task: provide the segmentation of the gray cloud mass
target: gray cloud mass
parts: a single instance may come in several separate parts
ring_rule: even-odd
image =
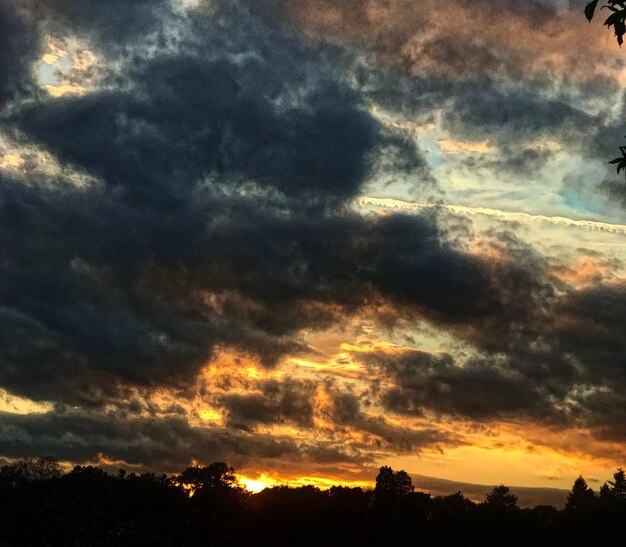
[[[193,427],[173,407],[166,418],[144,415],[129,402],[122,421],[112,410],[128,387],[186,389],[220,348],[229,347],[256,358],[269,370],[283,357],[309,350],[300,332],[326,330],[384,302],[395,310],[396,319],[433,324],[474,348],[464,363],[448,353],[433,354],[415,350],[396,355],[375,352],[361,360],[392,385],[377,400],[384,410],[419,417],[426,412],[478,421],[522,417],[545,424],[594,427],[599,438],[621,440],[626,387],[626,292],[622,283],[575,290],[556,279],[541,256],[506,233],[498,233],[499,259],[471,252],[448,232],[444,213],[417,215],[363,215],[350,208],[382,158],[395,158],[386,167],[401,176],[409,171],[431,189],[437,184],[422,152],[411,138],[382,124],[371,112],[371,102],[424,119],[443,107],[443,125],[460,139],[499,139],[504,153],[491,164],[503,172],[538,169],[547,154],[514,146],[515,139],[562,138],[579,147],[589,126],[603,122],[605,113],[588,113],[563,96],[547,93],[547,83],[504,85],[496,73],[514,77],[513,61],[473,43],[475,68],[456,81],[444,75],[385,67],[355,54],[355,42],[327,44],[300,35],[287,18],[275,18],[282,2],[218,2],[181,14],[164,1],[114,2],[115,8],[96,1],[0,2],[0,127],[5,134],[48,150],[61,165],[89,175],[93,181],[81,187],[63,175],[21,177],[0,171],[0,386],[14,394],[55,404],[46,414],[0,414],[0,454],[5,457],[52,455],[74,461],[92,461],[101,454],[133,464],[174,469],[196,459],[306,458],[318,462],[371,462],[367,447],[298,443],[291,439],[254,436],[258,427],[290,424],[314,429],[315,395],[322,382],[289,378],[257,382],[255,394],[227,393],[217,399],[225,415],[225,427]],[[104,85],[81,96],[45,97],[35,84],[33,63],[41,56],[46,33],[80,36],[114,67]],[[418,432],[368,414],[354,393],[337,389],[326,416],[335,426],[371,437],[374,448],[407,452],[460,440],[434,426]],[[538,25],[558,18],[554,2],[483,2],[480,9],[519,15]],[[452,67],[459,58],[459,43],[434,41],[424,48],[429,57]],[[406,34],[390,35],[381,56],[393,56],[421,23],[407,20]],[[357,2],[345,3],[355,8],[354,17],[365,17]],[[598,133],[596,148],[602,148],[605,137]]]

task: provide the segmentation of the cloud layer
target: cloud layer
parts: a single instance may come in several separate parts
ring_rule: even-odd
[[[378,115],[373,105],[417,125],[434,120],[458,142],[496,142],[497,146],[456,145],[462,169],[538,173],[555,151],[536,144],[551,139],[585,156],[588,127],[600,127],[594,142],[612,127],[607,109],[595,107],[620,88],[609,72],[595,74],[577,55],[538,55],[536,43],[525,37],[498,49],[504,34],[529,29],[554,51],[572,36],[570,13],[543,1],[524,7],[508,2],[453,3],[463,32],[451,33],[439,3],[347,2],[332,6],[325,2],[200,2],[190,8],[155,0],[103,8],[101,2],[52,1],[42,5],[24,0],[15,9],[0,0],[0,123],[3,136],[20,146],[45,150],[61,168],[0,170],[0,386],[13,394],[54,405],[47,414],[0,414],[0,456],[13,457],[50,454],[72,461],[111,461],[170,470],[194,460],[228,459],[248,466],[253,459],[319,469],[364,468],[386,456],[459,446],[468,441],[451,431],[448,420],[489,424],[508,422],[592,430],[599,441],[622,443],[626,291],[623,283],[608,275],[595,286],[576,286],[557,274],[552,260],[499,225],[478,236],[470,222],[442,206],[416,214],[362,213],[352,201],[381,180],[416,180],[413,190],[429,198],[443,195],[423,140]],[[51,98],[42,90],[36,63],[51,38],[85,42],[98,60],[99,82],[86,93]],[[287,370],[294,358],[323,358],[309,337],[344,332],[358,320],[397,341],[375,351],[336,351],[339,376]],[[419,347],[417,339],[426,328],[448,338],[447,347],[436,351]],[[237,356],[227,367],[219,359],[224,352]],[[498,156],[490,162],[475,159],[482,152]],[[494,22],[482,31],[486,16]]]

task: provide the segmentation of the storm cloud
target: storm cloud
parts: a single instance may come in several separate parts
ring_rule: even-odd
[[[255,42],[248,61],[232,61],[230,50],[205,52],[200,46],[212,40],[194,31],[175,53],[134,62],[120,87],[26,106],[9,118],[8,125],[52,152],[58,160],[95,176],[98,182],[84,189],[62,181],[25,184],[7,179],[2,188],[4,268],[4,331],[18,333],[4,344],[3,382],[14,391],[36,398],[50,397],[50,384],[71,388],[66,397],[85,396],[92,381],[175,382],[193,375],[209,358],[216,343],[243,347],[270,365],[282,352],[298,350],[297,338],[288,342],[282,338],[300,328],[321,326],[366,304],[376,295],[405,302],[440,321],[467,321],[497,312],[503,303],[486,264],[445,242],[433,218],[394,217],[367,220],[345,210],[346,199],[357,194],[378,151],[404,143],[369,115],[354,92],[322,65],[313,78],[307,76],[308,50],[291,36],[253,19],[259,39],[283,41],[276,58],[261,56],[262,41]],[[233,14],[227,12],[219,27],[209,18],[201,29],[235,32]],[[296,90],[302,96],[290,106],[283,104]],[[412,148],[417,166],[421,163],[419,150]]]
[[[410,350],[391,353],[380,352],[359,357],[370,366],[382,371],[391,382],[381,393],[383,404],[389,410],[409,415],[422,416],[427,413],[485,422],[504,419],[533,421],[548,426],[593,429],[599,437],[612,440],[622,439],[621,414],[626,386],[623,376],[626,334],[623,327],[624,287],[620,285],[594,288],[566,296],[544,317],[537,329],[516,332],[496,350],[460,360],[449,354]]]
[[[563,146],[582,150],[590,124],[606,129],[607,110],[596,105],[618,89],[611,78],[606,89],[594,88],[581,73],[566,75],[575,60],[567,54],[560,67],[541,55],[536,61],[554,77],[540,78],[530,41],[496,51],[499,31],[489,31],[482,42],[454,36],[448,42],[435,3],[427,2],[420,14],[407,1],[396,4],[346,2],[332,8],[337,18],[325,19],[311,9],[326,2],[201,2],[188,8],[161,0],[114,2],[116,8],[94,1],[17,2],[17,9],[0,0],[0,130],[9,141],[43,150],[60,166],[59,170],[0,169],[0,386],[12,394],[52,405],[46,413],[0,415],[0,455],[8,458],[49,454],[72,461],[95,461],[102,455],[134,465],[172,469],[194,460],[251,461],[255,456],[321,464],[370,464],[378,453],[417,453],[425,447],[460,446],[465,442],[436,423],[451,418],[481,423],[525,419],[550,426],[596,428],[599,439],[623,440],[617,426],[625,387],[624,283],[574,287],[562,279],[541,252],[501,228],[477,236],[471,223],[434,207],[422,215],[362,213],[353,202],[379,179],[418,181],[411,191],[439,197],[437,162],[429,163],[424,142],[380,114],[411,117],[412,124],[433,122],[460,141],[494,143],[484,157],[461,156],[462,169],[536,176]],[[416,347],[351,355],[368,376],[330,381],[320,377],[269,377],[290,358],[323,354],[309,342],[312,334],[345,329],[363,315],[382,333],[425,326],[449,337],[450,351],[431,352]],[[70,37],[94,51],[102,76],[92,88],[54,98],[44,94],[36,68],[48,40]],[[195,384],[221,351],[231,351],[258,366],[247,381],[204,394],[219,422],[211,425],[192,423]],[[553,2],[517,3],[484,0],[477,11],[518,28],[559,28],[549,43],[571,36]],[[288,427],[309,433],[323,430],[324,438],[298,441],[281,434],[254,437],[259,432]],[[180,402],[159,413],[146,403],[150,393],[175,393]],[[404,426],[387,418],[387,412],[405,419],[434,417],[432,425]],[[456,1],[461,14],[475,27],[474,3]],[[378,40],[361,31],[376,27]],[[132,391],[146,397],[125,401]]]

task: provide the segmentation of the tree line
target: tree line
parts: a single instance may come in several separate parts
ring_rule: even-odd
[[[460,492],[444,497],[416,491],[407,472],[381,467],[373,489],[338,486],[323,491],[313,486],[276,486],[257,493],[250,493],[239,485],[233,468],[222,462],[190,467],[176,475],[127,473],[123,469],[113,475],[95,466],[77,466],[66,474],[51,457],[35,460],[22,460],[0,468],[0,546],[265,546],[504,546],[624,546],[626,537],[626,478],[622,468],[595,494],[583,477],[576,478],[564,509],[543,505],[532,508],[520,508],[516,496],[504,485],[496,486],[481,503],[470,500]]]

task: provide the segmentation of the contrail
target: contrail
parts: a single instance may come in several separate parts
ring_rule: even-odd
[[[521,212],[508,212],[495,209],[480,207],[470,207],[457,205],[411,202],[388,198],[378,198],[363,196],[356,199],[359,206],[371,205],[377,207],[415,211],[438,208],[467,216],[478,215],[490,216],[509,221],[520,221],[545,222],[556,225],[577,227],[588,230],[601,231],[616,234],[626,235],[626,225],[606,223],[587,220],[577,220],[559,216],[534,215]]]

